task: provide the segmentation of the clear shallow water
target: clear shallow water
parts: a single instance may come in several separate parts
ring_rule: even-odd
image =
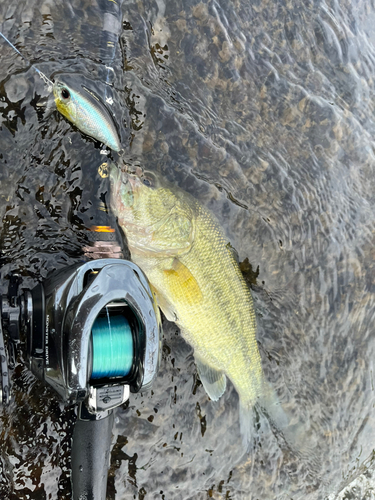
[[[231,385],[218,403],[209,401],[197,378],[192,352],[172,324],[165,324],[162,365],[152,392],[132,396],[127,409],[117,410],[108,492],[108,499],[153,498],[177,499],[236,498],[322,499],[335,494],[359,474],[373,470],[374,402],[373,378],[374,340],[374,133],[374,6],[369,2],[165,2],[123,2],[123,29],[115,66],[114,108],[120,124],[127,159],[159,173],[192,194],[215,213],[243,262],[246,257],[259,274],[252,286],[258,321],[258,338],[264,370],[294,422],[305,421],[299,442],[310,451],[303,460],[288,450],[279,435],[273,436],[262,414],[251,454],[243,456],[238,423],[238,398]],[[51,270],[80,260],[88,229],[98,219],[97,200],[106,189],[96,172],[103,160],[98,144],[85,137],[57,114],[42,114],[35,101],[47,93],[38,76],[5,43],[1,43],[0,96],[0,196],[2,279],[13,269],[22,272],[27,287]],[[65,410],[20,364],[14,375],[15,403],[1,414],[2,469],[0,491],[4,499],[69,499],[69,458],[74,412]],[[12,6],[0,3],[1,30],[47,75],[69,72],[95,81],[103,73],[98,54],[102,21],[99,5],[87,3],[18,2]],[[371,495],[370,486],[354,493],[351,499]]]

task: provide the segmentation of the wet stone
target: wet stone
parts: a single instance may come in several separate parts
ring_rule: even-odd
[[[286,410],[298,443],[309,451],[295,454],[260,411],[254,411],[254,440],[249,453],[244,455],[239,428],[238,396],[231,383],[218,403],[209,400],[198,378],[191,347],[184,342],[176,327],[164,320],[164,355],[152,391],[130,396],[129,405],[116,411],[108,495],[111,500],[138,498],[255,498],[354,499],[371,498],[373,485],[374,387],[373,377],[375,296],[374,245],[375,158],[373,144],[375,129],[373,24],[375,12],[370,2],[271,1],[201,2],[124,2],[121,44],[115,49],[113,95],[116,120],[125,140],[125,159],[131,168],[141,167],[159,174],[191,194],[214,212],[237,254],[254,300],[258,326],[257,335],[265,375]],[[30,288],[50,272],[81,261],[87,241],[87,229],[98,222],[98,204],[107,200],[109,189],[97,172],[103,161],[99,145],[79,132],[55,112],[41,120],[32,103],[36,93],[28,82],[30,68],[2,41],[0,81],[0,199],[1,230],[0,239],[2,284],[11,271],[19,271]],[[0,477],[0,498],[39,500],[43,498],[70,499],[69,459],[74,414],[23,367],[23,358],[11,378],[15,403],[0,412],[3,468]],[[15,4],[0,5],[4,33],[32,60],[47,67],[49,76],[68,71],[94,79],[103,74],[99,48],[103,12],[91,2],[44,4],[20,0]],[[359,479],[338,497],[339,491],[359,475]]]
[[[13,103],[20,101],[25,98],[29,88],[29,84],[25,78],[21,76],[11,76],[11,78],[6,82],[5,86],[5,90],[8,100]]]

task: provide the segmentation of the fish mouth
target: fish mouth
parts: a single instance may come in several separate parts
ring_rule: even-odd
[[[142,183],[140,177],[143,171],[140,167],[133,168],[126,164],[120,167],[112,163],[109,174],[111,185],[114,188],[117,184],[117,186],[122,183],[124,185],[129,184],[133,191],[137,189]]]
[[[141,185],[141,181],[127,165],[120,167],[112,163],[109,170],[111,198],[111,205],[114,212],[119,213],[127,211],[129,208],[134,206],[138,197],[137,194]]]
[[[134,191],[139,187],[141,183],[139,178],[134,176],[128,175],[127,180],[131,186],[133,191]]]
[[[121,169],[116,166],[116,165],[112,163],[110,166],[109,173],[110,180],[111,186],[112,188],[115,184],[116,185],[120,178],[121,173]]]

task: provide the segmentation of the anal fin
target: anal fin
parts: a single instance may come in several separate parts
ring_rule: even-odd
[[[195,360],[198,372],[200,378],[204,388],[211,400],[216,401],[222,396],[225,391],[226,387],[226,377],[224,373],[209,366],[195,353]]]

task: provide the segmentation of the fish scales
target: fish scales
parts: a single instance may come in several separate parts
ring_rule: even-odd
[[[217,400],[225,390],[225,376],[229,377],[237,391],[246,416],[261,395],[263,387],[263,375],[256,337],[256,319],[251,295],[220,227],[212,214],[188,194],[176,188],[169,188],[152,174],[152,188],[139,178],[112,167],[111,174],[111,207],[126,235],[133,261],[143,269],[152,285],[160,307],[167,318],[178,325],[185,340],[193,347],[199,374],[204,387],[211,398]],[[147,184],[151,175],[146,173]]]
[[[179,258],[180,262],[187,268],[195,279],[193,283],[186,280],[184,274],[166,272],[169,261],[146,257],[146,263],[142,253],[137,252],[136,242],[132,242],[131,247],[132,257],[142,268],[147,269],[146,273],[157,292],[158,297],[163,295],[176,315],[169,318],[178,324],[185,339],[209,365],[221,370],[232,380],[244,404],[254,403],[261,384],[262,371],[260,365],[260,358],[255,337],[256,325],[251,295],[247,286],[221,232],[208,212],[196,203],[195,208],[195,236],[189,252]]]

